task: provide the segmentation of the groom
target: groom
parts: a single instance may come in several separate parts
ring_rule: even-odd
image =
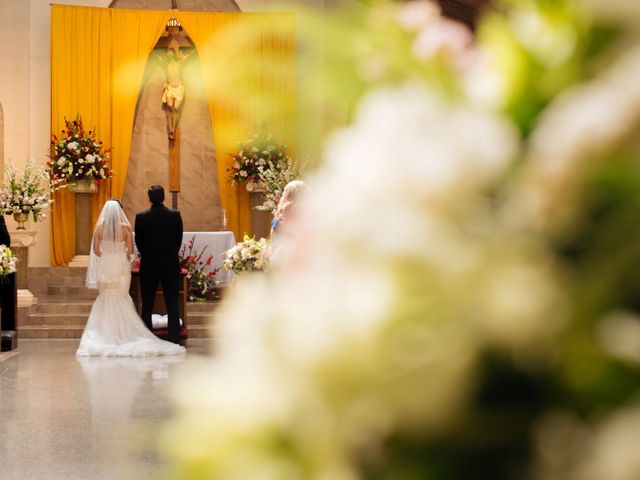
[[[168,340],[176,344],[180,343],[180,332],[178,306],[179,278],[180,269],[179,260],[179,252],[182,243],[183,225],[180,213],[176,210],[171,210],[163,205],[165,195],[163,187],[158,185],[152,185],[148,191],[148,197],[152,204],[151,208],[136,215],[135,224],[135,241],[141,256],[140,267],[140,278],[142,301],[142,318],[147,327],[151,330],[152,326],[152,310],[158,282],[161,281],[168,317]]]

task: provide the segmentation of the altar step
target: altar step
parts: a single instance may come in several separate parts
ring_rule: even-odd
[[[29,288],[39,299],[42,295],[53,298],[58,297],[67,297],[74,301],[79,300],[95,300],[98,291],[85,288],[86,268],[48,267],[29,267],[28,272],[28,282]]]
[[[19,328],[19,338],[24,339],[79,339],[86,324],[92,305],[92,301],[79,297],[57,296],[39,297],[39,303],[30,308],[26,315],[22,316]],[[215,336],[216,323],[219,315],[216,311],[220,302],[209,302],[197,303],[187,303],[188,325],[190,333],[190,338],[209,338]]]

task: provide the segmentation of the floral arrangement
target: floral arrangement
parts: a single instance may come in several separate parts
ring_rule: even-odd
[[[238,142],[238,152],[230,156],[233,162],[229,170],[229,181],[233,183],[240,183],[247,182],[247,185],[252,185],[260,181],[260,176],[261,172],[274,166],[278,166],[290,160],[285,147],[280,145],[272,139],[271,135],[266,135],[256,134],[244,143]]]
[[[47,218],[44,212],[51,204],[52,200],[49,193],[56,188],[56,182],[52,182],[44,167],[35,167],[34,160],[30,159],[27,163],[22,177],[18,175],[12,163],[7,166],[5,173],[5,183],[0,193],[0,212],[5,215],[25,213],[24,214],[32,215],[34,222]]]
[[[175,478],[349,479],[392,478],[522,480],[630,480],[638,478],[640,458],[634,442],[640,431],[640,252],[635,232],[640,236],[640,137],[640,49],[637,42],[640,17],[630,1],[522,0],[507,3],[480,20],[476,44],[470,31],[439,16],[437,4],[423,1],[391,4],[368,2],[361,23],[332,14],[321,19],[325,35],[304,29],[322,42],[332,68],[322,72],[342,79],[327,83],[327,119],[357,101],[357,108],[328,140],[323,164],[315,171],[296,231],[299,246],[278,270],[233,287],[223,304],[215,358],[181,378],[174,391],[176,413],[159,438],[161,452]]]
[[[0,277],[5,277],[10,274],[16,272],[16,259],[14,258],[10,248],[5,245],[0,245]]]
[[[290,182],[300,178],[300,172],[290,157],[287,156],[277,161],[268,160],[265,168],[258,172],[258,180],[264,187],[264,199],[262,204],[255,207],[258,210],[274,213],[278,205],[285,187]]]
[[[96,140],[94,131],[85,131],[81,117],[77,116],[75,120],[71,121],[65,119],[66,128],[60,133],[63,135],[59,138],[54,134],[51,141],[51,151],[50,160],[47,164],[48,171],[52,180],[61,182],[66,186],[71,186],[79,181],[93,181],[99,183],[111,177],[112,172],[109,166],[110,151],[103,149],[103,142]]]
[[[180,263],[181,268],[186,269],[187,273],[189,301],[200,301],[217,298],[216,289],[218,282],[215,277],[219,269],[204,271],[213,263],[213,256],[204,257],[206,246],[200,251],[194,251],[195,236],[193,236],[187,246],[183,245],[179,253]]]
[[[233,247],[225,252],[225,259],[223,263],[223,269],[232,271],[236,273],[251,271],[259,271],[268,269],[268,262],[265,253],[268,247],[268,243],[266,239],[262,238],[258,240],[251,238],[246,233],[242,241]]]

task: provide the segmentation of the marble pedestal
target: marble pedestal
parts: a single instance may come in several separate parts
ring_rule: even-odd
[[[17,303],[18,307],[27,307],[37,304],[37,299],[28,288],[27,280],[28,258],[28,249],[36,244],[36,231],[32,230],[16,230],[10,231],[11,243],[11,249],[18,261],[17,264],[16,281],[17,285]]]

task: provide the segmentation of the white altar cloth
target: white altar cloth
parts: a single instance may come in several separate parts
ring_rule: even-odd
[[[213,255],[213,261],[211,266],[205,266],[205,271],[208,272],[216,268],[220,269],[216,276],[216,278],[219,282],[223,286],[231,282],[234,274],[232,271],[227,271],[222,269],[222,265],[225,257],[225,252],[236,244],[235,238],[233,232],[229,231],[218,231],[216,232],[183,232],[183,237],[181,250],[188,254],[188,244],[194,236],[193,254],[198,254],[206,247],[202,260],[206,261],[209,256]],[[139,254],[134,241],[134,247],[137,254]]]
[[[227,284],[233,279],[233,272],[222,270],[222,266],[224,259],[224,252],[233,247],[236,243],[233,232],[229,231],[221,231],[217,232],[183,232],[183,248],[188,252],[188,245],[191,239],[195,237],[194,241],[193,252],[197,253],[201,252],[204,247],[206,247],[203,257],[203,261],[207,260],[208,256],[213,255],[213,261],[211,267],[205,267],[205,271],[209,271],[216,268],[220,269],[215,278],[222,284]]]

